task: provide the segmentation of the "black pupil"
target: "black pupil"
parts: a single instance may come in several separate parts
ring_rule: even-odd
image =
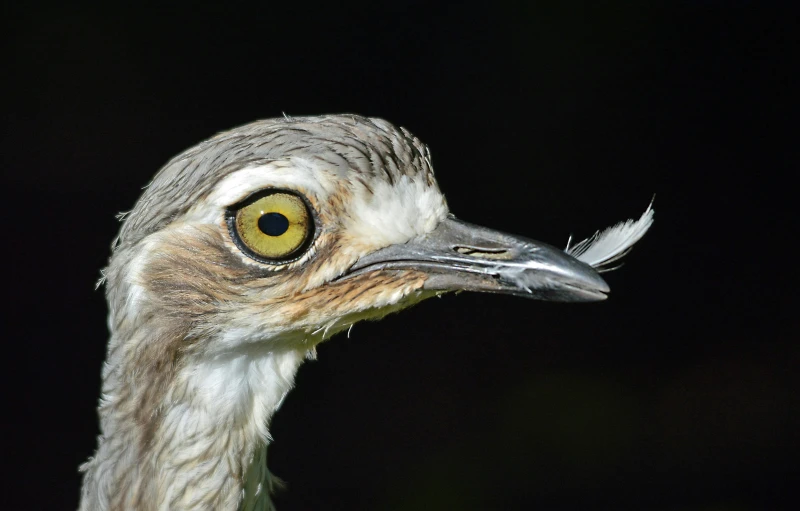
[[[265,234],[271,236],[279,236],[283,234],[288,230],[289,222],[285,216],[279,213],[271,212],[262,215],[258,220],[258,228]]]

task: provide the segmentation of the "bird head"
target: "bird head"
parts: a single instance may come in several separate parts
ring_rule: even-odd
[[[112,330],[136,328],[143,322],[181,346],[154,355],[155,359],[198,351],[215,355],[266,343],[271,349],[307,348],[360,320],[379,317],[440,293],[463,290],[505,293],[548,300],[587,301],[604,299],[609,288],[592,267],[549,245],[462,222],[451,215],[433,175],[428,149],[413,135],[382,120],[351,116],[327,116],[315,118],[283,119],[258,122],[219,135],[177,156],[157,174],[125,221],[107,272]],[[166,349],[164,339],[157,339],[158,352]]]

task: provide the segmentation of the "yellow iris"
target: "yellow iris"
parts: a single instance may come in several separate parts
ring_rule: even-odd
[[[241,208],[235,213],[234,226],[240,240],[249,249],[257,255],[269,259],[285,259],[290,257],[303,246],[312,234],[312,219],[305,203],[301,198],[289,193],[275,192],[257,199]]]

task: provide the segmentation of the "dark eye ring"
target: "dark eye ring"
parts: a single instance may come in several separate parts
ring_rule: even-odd
[[[232,240],[243,253],[257,261],[269,264],[282,264],[298,259],[309,247],[315,236],[315,215],[307,199],[292,191],[280,190],[267,190],[249,197],[226,212],[226,220]]]

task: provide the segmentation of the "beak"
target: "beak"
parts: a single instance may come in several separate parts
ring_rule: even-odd
[[[424,272],[428,277],[422,289],[434,291],[473,291],[508,294],[542,300],[574,302],[603,301],[609,291],[608,285],[592,267],[554,247],[537,241],[511,235],[463,222],[448,216],[434,231],[403,244],[392,245],[369,254],[359,259],[341,279],[379,270],[412,270]]]

